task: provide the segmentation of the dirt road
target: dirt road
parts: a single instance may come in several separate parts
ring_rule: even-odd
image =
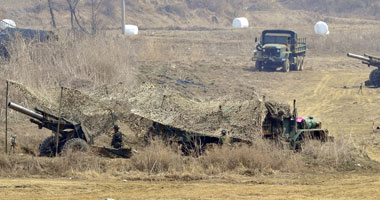
[[[0,199],[101,199],[109,198],[118,199],[377,199],[380,195],[380,174],[374,174],[348,173],[344,174],[336,173],[334,174],[325,174],[303,175],[285,174],[262,178],[229,178],[217,180],[195,181],[188,182],[174,181],[164,181],[160,182],[140,181],[102,180],[90,181],[61,179],[57,180],[45,179],[0,179]]]

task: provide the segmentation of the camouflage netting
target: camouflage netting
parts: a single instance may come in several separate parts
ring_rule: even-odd
[[[257,94],[252,94],[248,99],[225,97],[209,101],[205,101],[187,98],[177,91],[161,85],[144,84],[136,92],[134,96],[129,99],[131,107],[131,112],[135,114],[158,122],[165,125],[169,125],[186,131],[203,134],[211,136],[220,136],[222,130],[226,130],[228,135],[242,139],[250,139],[253,133],[261,131],[261,124],[266,114],[266,110],[264,104],[259,98]]]
[[[125,84],[119,84],[108,87],[104,86],[90,93],[85,94],[77,90],[64,88],[63,92],[62,109],[62,116],[72,121],[81,122],[92,133],[98,135],[103,133],[112,127],[112,119],[109,111],[113,109],[116,120],[120,123],[124,123],[138,135],[143,134],[148,130],[152,120],[162,124],[178,128],[185,131],[212,136],[220,136],[221,130],[226,130],[228,135],[237,138],[247,140],[251,139],[254,133],[261,132],[261,126],[263,121],[269,110],[272,115],[276,115],[280,109],[285,110],[285,115],[289,116],[289,106],[273,102],[266,102],[265,105],[256,93],[240,97],[227,96],[218,98],[211,100],[204,100],[186,97],[186,96],[174,88],[169,88],[164,85],[156,85],[147,83],[132,91],[127,91]],[[45,90],[45,91],[32,89],[20,84],[11,82],[12,91],[10,101],[26,107],[30,109],[37,107],[58,116],[58,108],[60,93],[59,88]]]
[[[273,101],[267,101],[266,103],[265,101],[265,106],[267,110],[267,111],[271,116],[275,117],[279,117],[279,111],[283,111],[283,113],[282,117],[287,118],[288,116],[289,118],[291,114],[290,111],[290,106],[287,104],[285,104]]]
[[[98,98],[93,98],[89,95],[87,95],[77,90],[64,88],[61,109],[62,117],[77,123],[82,122],[83,125],[93,133],[97,134],[107,127],[112,123],[107,102],[103,102]],[[60,88],[49,89],[45,90],[38,90],[27,87],[19,83],[14,82],[10,82],[10,94],[9,101],[15,103],[32,110],[36,107],[57,116],[59,111]]]

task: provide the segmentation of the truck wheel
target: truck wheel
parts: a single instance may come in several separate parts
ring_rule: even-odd
[[[255,66],[256,70],[261,71],[263,71],[263,66],[261,61],[256,61]]]
[[[290,71],[298,71],[297,66],[297,64],[291,64],[290,67]]]
[[[78,138],[74,138],[69,140],[63,145],[62,152],[75,151],[87,152],[89,148],[88,144],[82,139]]]
[[[300,65],[299,63],[298,70],[299,71],[303,71],[303,61]]]
[[[40,156],[42,156],[51,157],[55,155],[55,137],[53,136],[49,136],[40,144],[39,148]]]
[[[283,63],[282,67],[282,71],[285,72],[289,72],[290,71],[290,67],[289,60],[287,60]]]
[[[296,62],[298,62],[297,65],[297,70],[299,71],[303,71],[303,66],[305,57],[304,56],[300,57],[300,59]]]

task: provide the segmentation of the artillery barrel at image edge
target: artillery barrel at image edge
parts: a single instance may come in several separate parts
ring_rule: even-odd
[[[34,118],[41,120],[43,120],[43,115],[37,113],[32,111],[17,104],[10,102],[8,103],[8,107],[12,109],[17,111]]]

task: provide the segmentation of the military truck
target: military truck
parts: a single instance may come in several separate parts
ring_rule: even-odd
[[[297,71],[303,71],[303,65],[307,47],[306,44],[306,38],[299,38],[296,32],[289,30],[264,30],[261,35],[259,43],[256,36],[255,41],[257,43],[252,60],[256,62],[255,65],[256,70],[261,71],[276,71],[280,67],[282,72]]]
[[[294,99],[294,109],[292,115],[277,105],[277,109],[272,106],[274,104],[267,103],[266,106],[268,110],[268,113],[263,123],[263,127],[262,132],[264,138],[274,139],[283,142],[287,142],[292,149],[297,150],[302,150],[302,143],[307,139],[313,139],[325,142],[329,140],[333,140],[334,137],[328,136],[328,129],[322,129],[322,122],[312,116],[304,117],[298,117],[296,106],[296,102]]]

